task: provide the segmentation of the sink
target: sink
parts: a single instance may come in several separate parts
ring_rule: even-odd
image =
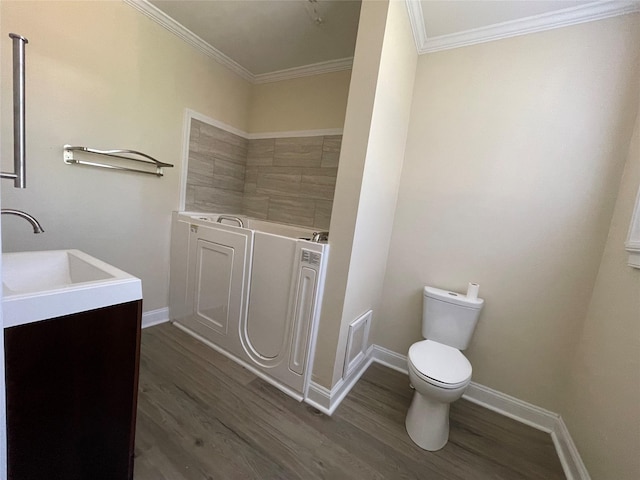
[[[8,295],[24,293],[31,293],[65,288],[75,284],[111,279],[115,278],[117,274],[110,273],[107,269],[101,268],[95,264],[95,259],[78,251],[49,251],[10,253],[3,255],[3,294]]]
[[[142,298],[141,280],[79,250],[57,250],[49,251],[6,253],[2,254],[2,279],[3,299],[2,303],[4,323],[5,328],[137,300]]]

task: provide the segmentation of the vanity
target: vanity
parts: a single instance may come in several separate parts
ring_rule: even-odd
[[[142,305],[141,280],[77,250],[10,253],[2,255],[7,407],[8,479],[123,480],[133,478],[133,465]]]

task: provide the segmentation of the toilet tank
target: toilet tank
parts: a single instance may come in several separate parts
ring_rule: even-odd
[[[462,350],[467,348],[474,332],[480,312],[483,306],[484,300],[479,298],[473,299],[467,298],[465,295],[432,287],[424,287],[422,333],[425,338]]]

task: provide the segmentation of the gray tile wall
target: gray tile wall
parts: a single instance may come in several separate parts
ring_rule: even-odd
[[[188,168],[186,210],[240,213],[256,218],[323,229],[329,227],[342,136],[323,136],[248,140],[196,120],[192,120]]]
[[[189,154],[185,208],[192,211],[204,211],[243,214],[243,196],[245,177],[245,168],[248,149],[248,140],[239,136],[202,122],[192,119],[189,143]]]
[[[316,136],[310,137],[265,139],[250,140],[246,168],[244,196],[244,213],[256,218],[323,229],[328,229],[333,201],[341,140],[341,136]]]

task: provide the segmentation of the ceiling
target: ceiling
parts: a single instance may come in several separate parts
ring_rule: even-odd
[[[351,68],[358,26],[360,0],[123,0],[163,26],[253,83],[261,83]],[[640,10],[640,0],[593,1],[570,0],[405,0],[418,52],[425,53],[581,23]]]
[[[193,1],[189,0],[149,0],[152,4],[252,73],[256,75],[330,61],[353,58],[361,1],[345,0],[244,0]]]
[[[419,2],[422,9],[426,32],[428,38],[459,33],[504,22],[512,21],[535,15],[543,14],[590,3],[590,1],[561,0],[551,1],[496,1],[492,0],[474,1],[445,1],[431,0]]]

